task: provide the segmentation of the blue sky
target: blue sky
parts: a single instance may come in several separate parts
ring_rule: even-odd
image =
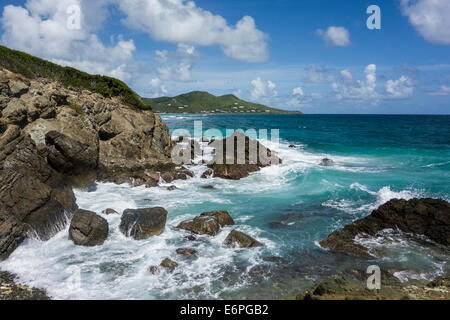
[[[142,96],[176,95],[194,90],[205,90],[217,95],[233,93],[244,99],[286,109],[300,110],[309,113],[414,113],[450,114],[450,0],[405,0],[351,1],[323,0],[319,1],[279,0],[197,0],[193,2],[182,0],[43,0],[9,1],[1,0],[0,41],[3,45],[28,52],[61,64],[73,66],[88,72],[112,75],[125,81]],[[378,5],[381,10],[381,30],[368,30],[366,23],[369,16],[366,11],[370,5]],[[80,8],[80,15],[73,9]]]

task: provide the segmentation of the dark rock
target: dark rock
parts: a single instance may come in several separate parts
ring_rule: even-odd
[[[250,248],[262,246],[262,244],[255,239],[239,231],[235,230],[233,230],[227,237],[224,242],[225,245],[237,248]]]
[[[182,255],[189,257],[194,255],[198,252],[195,250],[191,249],[187,249],[179,248],[181,249],[177,249],[176,252],[177,254]]]
[[[273,221],[275,222],[270,222],[269,224],[270,228],[275,229],[279,229],[288,227],[287,225],[283,223],[278,221]]]
[[[189,241],[196,241],[197,239],[195,236],[191,235],[187,236],[184,238]]]
[[[175,186],[170,186],[168,187],[167,188],[168,191],[173,191],[179,189]]]
[[[210,190],[215,189],[215,187],[211,185],[205,185],[207,186],[202,186],[201,188],[206,190]]]
[[[75,213],[70,226],[69,233],[69,239],[73,241],[76,245],[87,246],[94,246],[103,245],[108,236],[109,228],[107,221],[103,218],[92,212],[78,209]]]
[[[109,208],[103,211],[103,213],[107,215],[119,214],[118,213],[118,212],[113,209]]]
[[[211,177],[214,173],[215,172],[211,169],[208,169],[202,174],[201,178],[203,179],[207,179]]]
[[[172,173],[168,172],[164,172],[166,173],[161,174],[161,177],[166,183],[170,183],[174,181],[174,177]]]
[[[296,146],[292,144],[288,146],[290,147],[289,148],[295,149],[296,147]]]
[[[127,236],[132,237],[136,240],[142,240],[150,238],[150,237],[159,235],[163,233],[165,226],[168,212],[164,208],[158,207],[153,208],[139,209],[129,209],[125,210],[121,218],[120,231]]]
[[[264,257],[263,260],[267,262],[278,264],[282,264],[285,265],[289,263],[288,261],[280,257],[276,256],[270,256],[268,257]]]
[[[248,177],[250,173],[256,172],[265,167],[275,164],[280,164],[282,161],[270,150],[257,141],[251,139],[240,132],[235,132],[232,136],[220,141],[215,141],[212,145],[215,149],[216,155],[208,167],[214,171],[214,177],[216,177],[233,180],[238,180],[242,178]],[[233,150],[227,150],[227,146],[228,144],[233,146]],[[244,150],[238,150],[240,146],[240,141],[241,141]],[[255,153],[252,158],[251,149],[255,149]],[[226,158],[228,157],[227,153],[231,153],[233,158]],[[242,154],[242,159],[238,158],[240,153]],[[232,162],[232,164],[228,164],[227,162]],[[263,159],[260,155],[264,155]]]
[[[334,161],[330,159],[326,158],[324,158],[323,160],[322,158],[320,165],[323,166],[332,166],[334,165]]]
[[[160,270],[158,266],[153,266],[149,267],[149,272],[154,275],[158,275],[160,274]]]
[[[194,173],[191,171],[187,169],[181,169],[176,171],[175,172],[173,178],[175,180],[187,180],[189,176],[190,177],[194,177]]]
[[[218,234],[221,227],[235,225],[233,220],[227,211],[213,211],[203,213],[198,217],[197,217],[192,220],[181,222],[177,227],[178,229],[182,229],[201,235],[207,235],[214,236]]]
[[[16,276],[10,273],[6,272],[0,271],[0,300],[4,300],[13,301],[15,300],[20,301],[28,300],[32,301],[41,300],[50,300],[45,291],[43,290],[32,288],[22,285],[16,284],[15,281]]]
[[[170,271],[172,271],[179,266],[176,262],[168,258],[166,258],[161,262],[160,266],[169,270]]]
[[[69,96],[65,94],[60,94],[56,93],[51,95],[51,100],[55,102],[57,106],[65,106],[69,104],[68,100]]]
[[[450,204],[444,200],[430,199],[413,199],[408,201],[395,199],[383,205],[369,216],[346,226],[343,230],[334,232],[326,239],[319,243],[322,247],[356,256],[371,257],[366,248],[354,242],[354,238],[359,234],[365,234],[370,236],[374,236],[380,231],[386,229],[399,229],[404,232],[419,235],[423,235],[436,242],[446,246],[450,245]]]

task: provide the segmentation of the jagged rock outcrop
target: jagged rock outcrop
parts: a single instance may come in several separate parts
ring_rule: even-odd
[[[423,235],[437,243],[446,246],[450,246],[450,203],[443,200],[435,199],[422,199],[402,200],[394,199],[383,205],[369,216],[346,226],[343,230],[333,232],[328,238],[319,243],[325,248],[355,256],[372,257],[365,247],[354,242],[355,237],[360,234],[374,236],[380,231],[386,229],[399,229],[404,232],[419,235]]]
[[[69,239],[73,241],[76,245],[85,246],[96,246],[103,245],[108,236],[109,228],[108,222],[103,218],[92,212],[86,210],[82,210],[78,209],[75,213],[71,222],[69,232]]]
[[[7,301],[16,300],[20,301],[29,300],[33,301],[38,300],[49,300],[49,298],[44,290],[34,288],[30,288],[24,285],[16,284],[14,281],[16,276],[10,273],[6,272],[0,271],[0,300],[9,300]]]
[[[214,211],[202,213],[199,217],[197,217],[192,220],[184,221],[179,224],[177,228],[189,231],[195,234],[202,235],[206,235],[213,236],[217,235],[222,227],[234,225],[234,222],[230,215],[227,211]]]
[[[59,83],[43,78],[30,80],[19,75],[0,68],[0,182],[0,260],[6,259],[27,236],[35,236],[45,241],[64,228],[77,208],[72,188],[77,187],[87,188],[95,181],[122,183],[130,183],[151,187],[158,184],[160,172],[175,172],[175,166],[171,163],[170,153],[172,146],[167,128],[159,116],[149,110],[138,110],[123,104],[120,97],[106,98],[100,94],[75,88],[66,88]]]
[[[238,131],[228,138],[221,140],[217,140],[211,143],[210,147],[215,149],[215,156],[212,161],[207,166],[215,172],[212,176],[227,179],[234,180],[238,180],[242,178],[248,177],[250,173],[256,172],[265,167],[282,163],[282,161],[274,152],[267,148],[256,140],[253,140]]]
[[[258,241],[250,236],[246,235],[246,234],[236,230],[233,230],[227,237],[224,242],[224,244],[231,247],[240,248],[250,248],[259,247],[263,245]]]
[[[142,240],[150,238],[150,237],[159,235],[163,233],[165,226],[168,212],[164,208],[158,207],[153,208],[139,209],[128,209],[124,211],[121,220],[120,229],[123,234],[136,240]]]

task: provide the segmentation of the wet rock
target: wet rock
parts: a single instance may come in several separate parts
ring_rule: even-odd
[[[181,249],[177,249],[176,252],[177,254],[187,256],[185,257],[189,257],[194,255],[198,252],[197,251],[192,249],[188,249],[180,248]]]
[[[160,266],[169,270],[170,271],[172,271],[179,266],[176,262],[168,258],[166,258],[161,262]]]
[[[218,234],[221,227],[235,225],[233,220],[227,211],[213,211],[211,212],[206,212],[197,217],[192,220],[181,222],[176,228],[189,231],[199,235],[207,235],[214,236]]]
[[[16,276],[10,273],[6,272],[0,271],[0,300],[16,300],[20,301],[29,300],[33,301],[38,300],[50,300],[45,291],[38,289],[34,288],[30,288],[26,286],[15,283]]]
[[[263,260],[267,262],[278,264],[282,264],[284,265],[288,264],[288,261],[280,257],[276,256],[270,256],[268,257],[264,257]]]
[[[179,189],[175,186],[170,186],[168,187],[167,188],[168,191],[173,191]]]
[[[197,239],[195,236],[191,235],[187,236],[184,238],[189,241],[196,241]]]
[[[103,213],[107,215],[114,215],[119,213],[113,209],[109,208],[103,211]]]
[[[149,267],[149,272],[154,275],[159,275],[161,271],[160,270],[158,266],[153,266]]]
[[[395,199],[383,205],[369,216],[346,226],[343,230],[333,232],[328,238],[319,243],[321,246],[332,250],[356,256],[371,257],[366,248],[354,242],[355,237],[359,234],[365,234],[370,236],[374,236],[380,231],[386,229],[399,229],[404,232],[417,235],[422,235],[442,245],[450,246],[450,204],[444,200],[432,199],[413,199],[408,201]]]
[[[320,165],[323,166],[332,166],[334,165],[334,161],[330,159],[326,158],[324,158],[323,160],[322,158]]]
[[[215,172],[211,169],[207,169],[201,176],[202,179],[207,179],[211,177],[214,173]]]
[[[174,181],[174,177],[172,173],[168,172],[164,172],[166,173],[161,174],[161,177],[166,183],[170,183]]]
[[[288,146],[290,147],[288,148],[295,149],[296,147],[296,146],[292,144]]]
[[[240,132],[235,132],[234,134],[224,140],[216,141],[210,145],[215,149],[216,155],[208,167],[214,171],[214,177],[216,177],[233,180],[238,180],[249,176],[249,174],[260,170],[261,168],[276,164],[281,164],[281,159],[277,157],[275,153],[270,150],[257,141],[251,139]],[[228,145],[233,146],[233,150],[227,150]],[[255,150],[252,155],[252,149]],[[237,151],[242,147],[242,150]],[[229,152],[232,156],[228,155]]]
[[[207,186],[202,186],[201,188],[206,190],[210,190],[215,189],[215,187],[211,185],[205,185]]]
[[[120,230],[123,234],[136,240],[142,240],[147,239],[153,236],[157,236],[163,233],[165,226],[168,212],[164,208],[158,207],[153,208],[139,209],[128,209],[124,211],[121,219]]]
[[[224,242],[225,245],[237,248],[252,248],[262,246],[260,242],[253,238],[239,231],[235,230],[233,230],[227,237]]]
[[[107,221],[103,218],[92,212],[84,210],[78,209],[75,213],[70,226],[69,233],[69,239],[73,241],[76,245],[85,246],[96,246],[103,245],[108,236],[109,228]]]

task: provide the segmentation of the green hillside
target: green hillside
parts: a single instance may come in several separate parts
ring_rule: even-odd
[[[151,105],[154,111],[160,113],[261,113],[265,114],[300,113],[300,112],[285,111],[268,107],[263,105],[247,102],[240,99],[233,95],[226,95],[218,97],[206,92],[195,91],[189,93],[180,95],[176,97],[144,98],[144,103]]]
[[[90,91],[98,93],[106,97],[121,97],[123,102],[131,107],[142,109],[152,109],[148,104],[144,104],[141,98],[123,82],[119,80],[110,77],[97,75],[91,75],[69,67],[63,67],[58,65],[22,52],[9,49],[0,45],[0,66],[11,71],[22,75],[28,78],[33,79],[40,77],[45,77],[60,82],[65,86],[86,89]]]

